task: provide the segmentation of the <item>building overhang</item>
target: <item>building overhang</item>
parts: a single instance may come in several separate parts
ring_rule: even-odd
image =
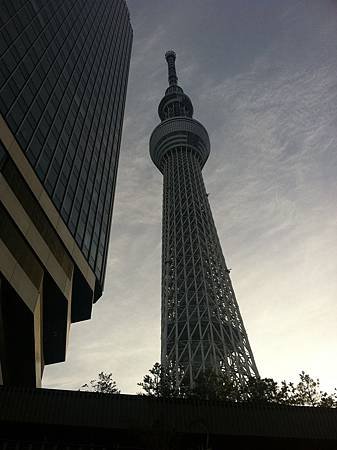
[[[0,173],[0,206],[1,210],[0,251],[0,266],[1,290],[0,314],[2,321],[0,325],[0,339],[2,346],[0,353],[1,378],[3,383],[11,383],[20,372],[16,366],[17,360],[8,356],[18,351],[19,347],[15,347],[10,331],[6,326],[5,322],[15,325],[22,317],[22,323],[31,323],[31,328],[25,327],[25,336],[18,330],[16,338],[18,342],[31,339],[34,344],[31,348],[33,365],[29,366],[32,372],[29,376],[21,371],[22,380],[36,380],[35,385],[39,386],[44,365],[64,361],[66,357],[66,352],[70,323],[90,319],[94,296],[96,279],[94,274],[44,188],[29,163],[2,116],[0,116],[0,138],[6,155]],[[5,298],[7,293],[14,303],[21,299],[22,305],[15,310],[8,307]]]

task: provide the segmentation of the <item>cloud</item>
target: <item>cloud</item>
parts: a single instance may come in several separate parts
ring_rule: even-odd
[[[337,31],[332,3],[296,0],[249,2],[242,0],[224,2],[220,0],[167,2],[129,0],[134,30],[134,42],[110,246],[105,291],[102,299],[95,305],[92,320],[72,326],[67,363],[46,367],[45,387],[75,388],[93,378],[102,370],[111,371],[124,392],[138,392],[136,384],[159,357],[160,345],[160,309],[162,176],[150,160],[147,146],[150,134],[158,122],[157,107],[166,86],[166,69],[163,54],[169,48],[176,48],[179,81],[193,101],[196,116],[208,129],[212,147],[210,157],[203,172],[215,221],[245,324],[258,367],[262,376],[292,379],[303,369],[321,378],[324,387],[331,389],[337,376],[336,349],[337,280],[336,235],[337,162],[336,143],[337,93],[335,75],[337,68],[335,43]]]

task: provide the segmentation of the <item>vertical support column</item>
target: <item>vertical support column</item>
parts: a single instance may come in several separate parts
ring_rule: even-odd
[[[41,361],[41,338],[40,333],[41,327],[39,323],[40,319],[40,310],[41,304],[38,298],[33,313],[2,274],[0,277],[0,340],[1,372],[2,384],[8,385],[33,386],[41,387],[41,374],[42,370]]]

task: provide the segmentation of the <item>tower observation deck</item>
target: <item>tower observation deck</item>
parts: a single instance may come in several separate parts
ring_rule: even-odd
[[[158,111],[161,122],[154,130],[150,139],[150,154],[153,162],[164,176],[162,240],[162,309],[161,332],[161,361],[163,366],[170,364],[175,368],[177,386],[182,384],[192,386],[200,374],[210,370],[219,373],[224,373],[240,382],[244,382],[248,377],[259,376],[236,299],[213,219],[202,175],[202,169],[208,158],[210,150],[208,133],[202,124],[193,118],[193,108],[191,100],[177,83],[175,64],[176,54],[172,51],[168,51],[165,56],[168,64],[168,75],[169,85],[158,107]]]

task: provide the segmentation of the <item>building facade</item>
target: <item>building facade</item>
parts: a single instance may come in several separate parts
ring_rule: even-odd
[[[241,382],[251,376],[258,376],[258,372],[244,326],[214,223],[202,175],[202,169],[209,155],[210,145],[208,134],[204,126],[193,118],[193,107],[190,99],[178,85],[175,67],[175,52],[169,51],[167,55],[169,85],[159,105],[158,111],[161,122],[152,133],[150,141],[150,152],[152,160],[164,176],[162,248],[162,303],[161,358],[163,366],[169,364],[175,369],[177,385],[187,385],[192,386],[200,374],[210,371],[224,373]]]
[[[132,30],[125,0],[3,0],[0,6],[0,210],[0,359],[1,363],[0,380],[6,384],[39,385],[44,365],[64,360],[70,323],[90,319],[92,305],[101,295],[103,289],[122,128],[132,41]]]

